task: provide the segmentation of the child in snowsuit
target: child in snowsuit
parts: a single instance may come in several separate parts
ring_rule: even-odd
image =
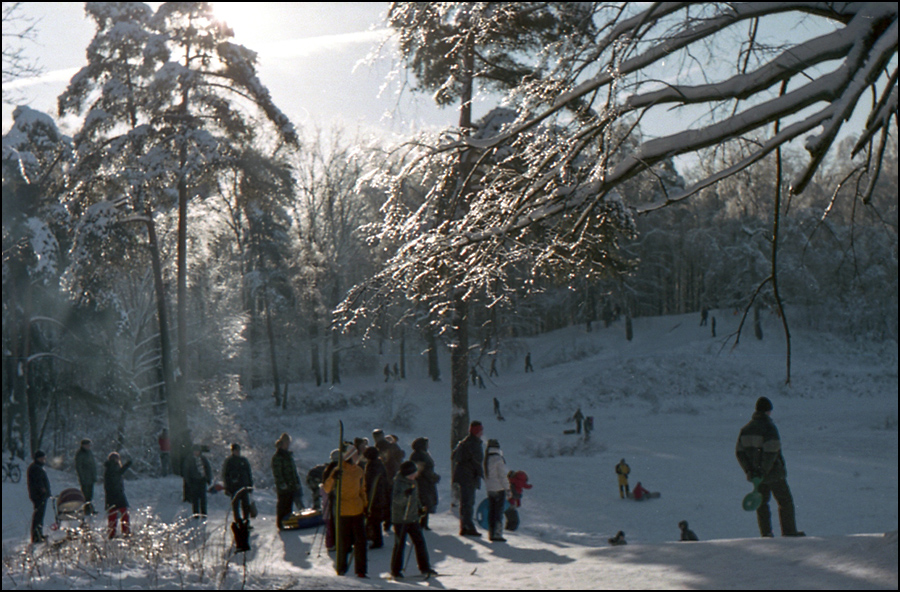
[[[532,485],[528,481],[528,475],[523,471],[510,471],[508,474],[508,478],[512,493],[509,502],[511,507],[520,507],[524,488],[525,489],[531,489]]]
[[[625,462],[624,458],[615,466],[615,471],[618,476],[618,482],[620,493],[620,498],[624,499],[629,493],[628,476],[630,472],[630,467]]]

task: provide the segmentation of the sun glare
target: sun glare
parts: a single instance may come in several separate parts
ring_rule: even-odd
[[[261,36],[261,28],[264,24],[265,16],[265,10],[261,9],[264,3],[241,2],[213,2],[213,11],[217,19],[225,22],[233,31],[237,42],[245,42]]]

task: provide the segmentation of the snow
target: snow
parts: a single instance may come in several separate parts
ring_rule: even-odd
[[[205,524],[178,523],[188,517],[179,479],[142,477],[125,482],[137,532],[131,544],[100,542],[102,560],[64,554],[67,546],[26,548],[30,507],[23,484],[3,483],[3,588],[241,588],[279,589],[400,588],[424,585],[458,589],[748,589],[898,589],[898,525],[897,344],[854,340],[792,328],[792,385],[785,386],[784,342],[776,316],[764,318],[764,341],[745,334],[736,350],[724,338],[740,321],[731,311],[715,310],[719,338],[712,338],[696,314],[634,320],[634,340],[625,341],[623,321],[587,334],[581,325],[533,338],[504,341],[498,357],[499,377],[485,376],[486,390],[469,387],[471,416],[485,423],[484,439],[498,438],[510,470],[525,470],[535,488],[525,491],[520,512],[522,526],[503,544],[458,536],[458,520],[449,507],[449,383],[431,383],[424,360],[410,363],[407,380],[384,383],[380,368],[398,359],[387,353],[371,377],[347,377],[333,390],[291,385],[291,409],[275,412],[268,387],[248,397],[222,385],[197,414],[194,431],[212,446],[212,466],[220,467],[230,441],[241,441],[254,469],[260,511],[246,556],[225,554],[232,541],[225,528],[228,505],[221,495],[210,496],[210,517]],[[412,439],[427,435],[439,475],[440,505],[426,537],[432,563],[441,576],[428,582],[390,582],[377,576],[387,573],[391,544],[369,552],[369,580],[334,576],[331,559],[313,530],[277,533],[269,461],[277,435],[285,430],[294,437],[293,450],[302,473],[324,460],[337,445],[338,419],[344,420],[346,437],[369,436],[375,427],[397,435],[408,455]],[[780,430],[799,526],[809,537],[760,539],[754,514],[740,510],[741,498],[750,491],[733,454],[738,429],[749,420],[756,398],[764,394],[774,401],[773,418]],[[660,499],[638,502],[619,499],[614,466],[623,456],[632,468],[631,481],[663,494]],[[578,406],[596,421],[590,444],[579,443],[566,421]],[[154,562],[142,556],[147,540],[172,540],[170,556]],[[54,493],[75,484],[74,474],[50,470]],[[701,542],[678,543],[678,521],[687,520]],[[611,548],[605,541],[623,529],[629,545]],[[524,352],[531,351],[536,372],[524,374]],[[498,397],[505,422],[498,422],[491,411],[493,398]],[[101,457],[104,444],[95,441],[95,454]]]

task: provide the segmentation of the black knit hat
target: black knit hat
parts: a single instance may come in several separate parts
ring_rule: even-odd
[[[401,475],[406,476],[410,475],[414,473],[418,470],[417,466],[414,462],[410,461],[406,461],[401,464],[399,471]]]
[[[763,413],[771,411],[773,408],[772,402],[766,397],[760,397],[756,403],[756,412]]]

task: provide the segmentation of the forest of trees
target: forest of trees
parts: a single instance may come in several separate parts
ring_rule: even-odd
[[[387,17],[398,38],[398,61],[435,100],[448,107],[447,130],[394,143],[337,130],[295,129],[257,77],[254,52],[231,41],[231,30],[214,18],[209,3],[87,3],[85,12],[97,25],[84,68],[71,79],[52,116],[21,105],[3,139],[3,449],[23,455],[37,448],[68,449],[74,428],[88,422],[127,445],[151,442],[158,429],[169,427],[177,448],[189,445],[189,412],[198,392],[227,379],[271,407],[291,408],[291,384],[324,386],[348,374],[380,374],[386,353],[406,371],[439,379],[438,357],[450,356],[454,437],[466,430],[468,369],[485,352],[515,347],[515,339],[581,322],[591,330],[619,330],[629,340],[632,317],[719,310],[744,314],[779,314],[783,303],[792,325],[882,340],[897,340],[897,10],[879,3],[852,3],[840,11],[827,3],[784,3],[782,9],[832,21],[838,33],[773,48],[752,42],[768,16],[738,2],[729,10],[716,3],[665,3],[631,15],[617,3],[393,3]],[[648,85],[657,52],[696,48],[732,24],[745,27],[736,73],[717,84]],[[707,105],[710,118],[697,132],[643,140],[640,111],[673,101]],[[866,127],[838,136],[845,113],[803,111],[827,100],[828,109],[852,109],[870,90]],[[497,94],[497,107],[486,114],[472,114],[472,96],[480,88]],[[820,126],[827,131],[801,149],[785,143]],[[66,136],[56,125],[62,115],[79,116],[80,128]],[[840,80],[818,66],[835,61]],[[803,66],[787,62],[803,52]]]

